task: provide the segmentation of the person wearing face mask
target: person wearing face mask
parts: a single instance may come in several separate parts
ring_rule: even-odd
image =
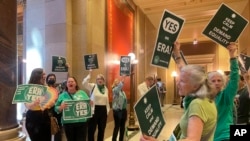
[[[92,118],[90,118],[88,128],[88,141],[95,141],[94,136],[96,129],[97,125],[98,126],[98,130],[97,141],[103,141],[104,139],[104,134],[106,126],[107,121],[107,117],[110,109],[108,93],[108,90],[106,86],[105,85],[105,80],[103,75],[102,74],[98,74],[96,78],[96,83],[89,83],[89,81],[91,77],[91,73],[92,71],[90,70],[88,75],[83,79],[82,84],[90,93],[90,98],[92,102],[93,109]]]
[[[55,74],[51,73],[49,74],[48,74],[46,78],[46,82],[49,87],[52,87],[56,88],[55,82],[56,84],[56,78]]]
[[[57,89],[56,82],[56,75],[52,73],[51,73],[49,74],[48,74],[46,78],[46,82],[48,86],[48,88],[51,92],[53,91],[55,95],[57,95],[58,98],[59,92]],[[53,116],[57,118],[58,124],[60,128],[60,129],[54,136],[54,141],[61,141],[62,139],[62,127],[61,120],[62,114],[60,113],[58,113],[53,110],[54,108],[54,106],[53,106],[50,111]]]

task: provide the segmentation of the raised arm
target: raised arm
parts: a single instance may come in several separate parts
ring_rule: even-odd
[[[174,41],[174,46],[173,51],[175,58],[174,59],[179,69],[179,70],[183,67],[181,66],[185,66],[185,63],[181,56],[180,49],[180,43],[176,41],[175,43]]]
[[[83,79],[82,83],[83,87],[87,89],[87,91],[88,89],[90,93],[91,91],[94,86],[94,84],[93,83],[89,83],[90,77],[91,79],[91,74],[92,70],[89,70],[89,74]]]
[[[227,46],[227,50],[228,48],[230,58],[233,59],[235,58],[236,60],[237,54],[237,43],[233,42],[232,42]]]
[[[237,55],[237,44],[233,42],[232,42],[227,46],[228,54],[229,52],[230,62],[230,75],[229,79],[230,78],[225,88],[224,89],[226,96],[223,98],[228,98],[228,101],[234,100],[234,98],[237,93],[238,88],[239,74],[239,69]]]
[[[125,76],[122,76],[119,81],[120,82],[116,82],[117,84],[118,85],[114,86],[112,90],[114,95],[118,95],[119,93],[122,89],[124,84]],[[118,79],[117,78],[117,80],[118,80]]]

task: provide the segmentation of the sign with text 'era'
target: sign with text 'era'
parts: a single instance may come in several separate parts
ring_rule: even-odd
[[[45,93],[47,89],[46,86],[42,85],[32,84],[26,84],[22,85],[18,85],[18,86],[15,92],[12,102],[13,104],[16,103],[29,103],[34,101],[38,99],[41,99]]]
[[[184,23],[184,19],[181,18],[170,12],[166,10],[164,10],[163,14],[158,31],[158,33],[156,41],[154,50],[151,61],[151,65],[163,68],[168,68],[170,61],[173,48],[173,45],[177,38],[182,28]]]
[[[158,93],[156,85],[154,85],[147,93],[140,98],[134,106],[134,110],[138,119],[140,128],[142,133],[147,135],[150,136],[157,138],[160,133],[162,130],[165,124],[165,122],[161,108],[159,100]]]
[[[85,68],[86,70],[97,69],[99,68],[98,63],[98,61],[97,54],[90,54],[88,55],[84,55]]]
[[[66,58],[58,56],[52,56],[52,72],[68,72],[68,66],[66,66]]]
[[[68,101],[63,101],[66,103],[67,107],[67,108],[63,110],[63,119],[65,120],[78,121],[79,119],[88,118],[92,117],[91,111],[90,100],[72,100]]]
[[[248,22],[247,20],[225,4],[221,4],[220,8],[218,10],[214,16],[210,21],[206,27],[203,32],[203,34],[211,39],[216,42],[225,47],[227,47],[228,46],[230,42],[236,42],[236,41],[242,32],[245,28],[247,26]]]

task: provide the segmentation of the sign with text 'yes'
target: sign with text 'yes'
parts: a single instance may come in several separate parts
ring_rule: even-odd
[[[203,34],[211,39],[216,42],[225,47],[227,47],[228,46],[230,42],[235,42],[238,38],[247,25],[248,23],[248,21],[247,20],[225,4],[222,4],[214,16],[210,21],[206,27],[203,32]]]
[[[67,107],[67,108],[63,110],[63,119],[65,120],[78,121],[79,119],[88,118],[92,117],[91,111],[90,100],[72,100],[68,101],[63,101],[66,103]]]
[[[158,93],[156,85],[154,85],[147,93],[140,98],[134,106],[134,110],[136,114],[139,124],[140,128],[142,133],[147,135],[150,136],[157,138],[162,130],[165,124],[165,122],[161,108],[159,100]]]
[[[45,93],[47,89],[47,87],[42,85],[32,84],[26,84],[22,85],[18,85],[18,86],[15,92],[12,102],[13,104],[16,103],[29,103],[35,101],[37,99],[41,99]]]
[[[156,67],[168,68],[170,61],[173,48],[173,44],[176,40],[182,28],[184,23],[184,19],[181,18],[170,12],[166,10],[165,10],[162,17],[158,31],[158,35],[156,41],[154,50],[151,61],[151,65],[158,66]]]

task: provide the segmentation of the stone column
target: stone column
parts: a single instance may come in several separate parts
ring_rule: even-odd
[[[0,141],[7,140],[24,140],[26,135],[22,135],[20,131],[21,129],[17,122],[16,115],[16,105],[12,104],[12,100],[17,84],[17,59],[16,36],[16,19],[17,9],[16,0],[0,0],[0,57],[0,102]]]

